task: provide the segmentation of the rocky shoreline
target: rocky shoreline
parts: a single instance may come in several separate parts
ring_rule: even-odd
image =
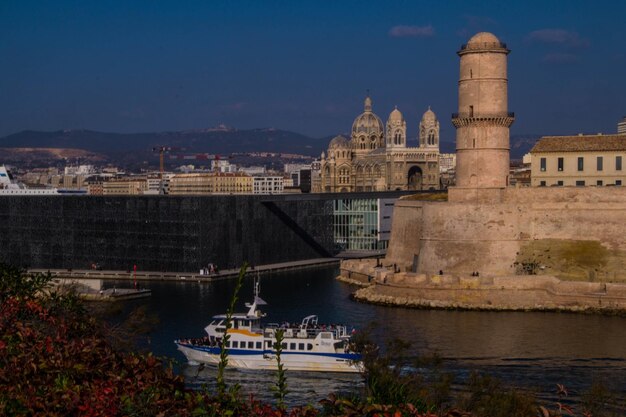
[[[551,276],[467,277],[444,275],[432,275],[390,271],[386,268],[371,267],[355,271],[342,267],[341,274],[337,279],[343,282],[363,287],[353,293],[352,298],[356,301],[380,305],[410,308],[492,311],[532,311],[593,313],[626,316],[626,285],[613,283],[563,281]]]

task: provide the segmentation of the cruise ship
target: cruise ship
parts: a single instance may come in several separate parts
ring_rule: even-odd
[[[0,165],[0,196],[9,195],[58,195],[59,193],[56,188],[28,188],[14,180],[8,170],[4,165]]]
[[[226,329],[227,314],[215,315],[211,322],[205,329],[207,336],[197,339],[181,339],[174,341],[178,348],[187,358],[190,364],[201,364],[217,365],[220,360],[220,354],[223,336],[227,332],[229,337],[225,344],[228,354],[228,366],[241,369],[260,370],[277,370],[276,346],[276,331],[283,330],[282,350],[280,360],[285,370],[292,371],[343,372],[359,372],[361,368],[361,355],[351,350],[350,339],[353,331],[348,332],[347,326],[335,324],[320,324],[316,315],[305,316],[300,323],[261,324],[265,315],[257,307],[266,304],[259,296],[259,285],[256,281],[254,303],[245,305],[250,309],[245,313],[236,313],[232,315],[230,329]]]

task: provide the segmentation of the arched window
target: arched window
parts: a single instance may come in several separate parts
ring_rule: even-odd
[[[400,132],[399,130],[395,132],[394,140],[394,144],[397,145],[401,145],[402,143],[402,137],[401,130]]]

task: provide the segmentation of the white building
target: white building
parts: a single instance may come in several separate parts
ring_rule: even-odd
[[[252,176],[257,175],[261,176],[266,174],[266,168],[263,166],[253,166],[249,167],[241,167],[238,172],[242,172]]]
[[[71,166],[65,167],[64,172],[65,175],[81,175],[85,176],[90,175],[95,173],[96,171],[93,165],[80,165],[78,166]]]
[[[284,190],[284,181],[283,177],[279,176],[253,176],[253,194],[282,194]]]
[[[617,134],[620,135],[626,135],[626,117],[625,115],[619,123],[618,121],[617,130]]]
[[[311,164],[305,164],[291,163],[287,163],[285,164],[284,165],[284,172],[290,174],[294,172],[298,172],[303,169],[311,169]]]
[[[216,171],[218,171],[222,173],[232,173],[237,172],[237,167],[235,164],[231,164],[228,160],[215,159],[211,161],[211,170]]]

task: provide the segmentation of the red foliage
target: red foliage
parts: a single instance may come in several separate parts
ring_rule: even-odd
[[[301,407],[285,410],[253,400],[246,401],[239,398],[223,398],[185,389],[184,380],[151,354],[129,354],[116,351],[111,347],[97,322],[81,310],[63,308],[59,301],[26,299],[8,297],[0,307],[0,415],[84,416],[89,417],[133,415],[142,416],[188,416],[195,415],[220,416],[225,415],[257,417],[317,417],[321,412],[311,407]],[[419,417],[430,417],[432,414],[420,414],[412,405],[386,406],[354,404],[331,397],[324,405],[332,410],[325,415],[350,416],[360,415],[394,417],[408,416]]]

